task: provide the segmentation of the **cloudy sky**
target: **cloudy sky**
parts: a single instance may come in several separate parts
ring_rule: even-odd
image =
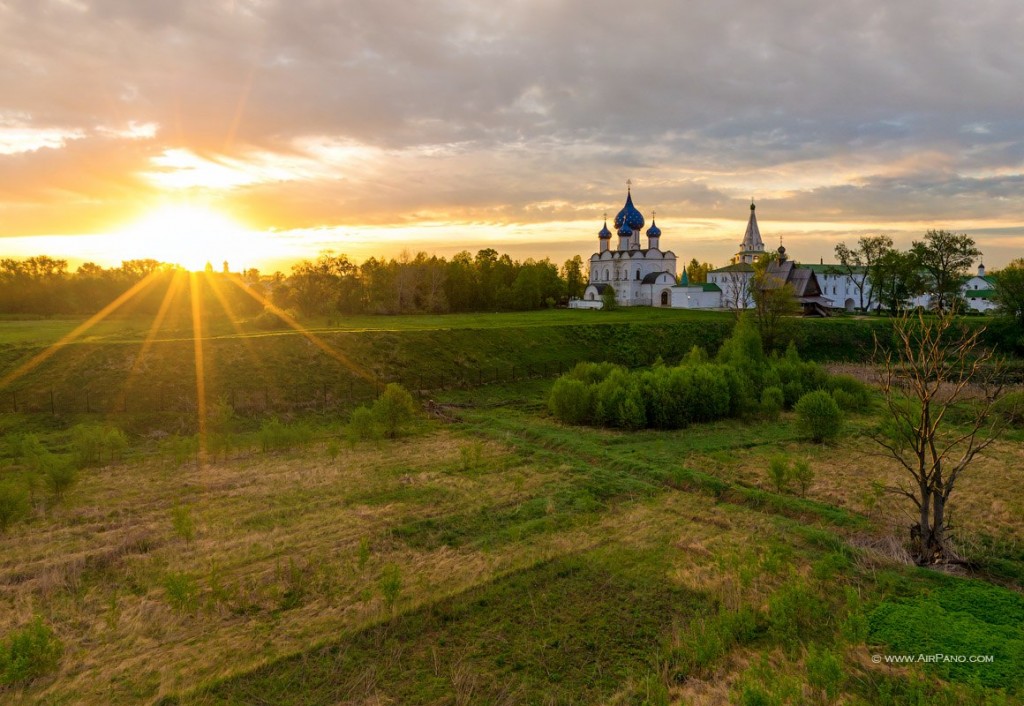
[[[122,256],[174,255],[166,239],[219,259],[214,236],[175,233],[215,227],[217,216],[235,223],[232,264],[269,267],[328,248],[360,258],[408,249],[445,254],[491,246],[524,258],[592,253],[604,211],[615,215],[631,178],[636,204],[647,217],[656,209],[664,245],[680,255],[725,264],[741,238],[752,196],[767,244],[784,236],[788,251],[802,261],[828,260],[837,241],[886,232],[904,246],[931,227],[966,232],[977,240],[991,267],[1024,255],[1024,5],[1016,0],[853,0],[846,2],[715,0],[512,0],[489,2],[462,0],[0,0],[0,255],[49,254],[114,263]]]

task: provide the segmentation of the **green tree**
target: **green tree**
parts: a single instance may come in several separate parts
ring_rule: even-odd
[[[925,291],[932,296],[931,305],[941,314],[956,306],[969,267],[981,254],[973,239],[964,234],[956,234],[941,230],[928,230],[923,241],[915,241],[912,245],[911,251],[925,276]]]
[[[702,284],[707,282],[707,278],[708,272],[714,269],[713,265],[707,262],[701,263],[694,257],[687,266],[686,271],[688,281],[692,284]]]
[[[892,250],[879,257],[872,269],[870,280],[873,296],[880,310],[884,308],[894,315],[905,308],[910,299],[922,292],[923,285],[916,258],[911,253]]]
[[[373,416],[387,438],[395,438],[400,432],[413,418],[416,412],[417,408],[412,396],[407,390],[397,383],[389,383],[380,397],[374,404],[372,408]]]
[[[1009,265],[998,272],[994,277],[995,298],[999,306],[1000,314],[1015,321],[1019,326],[1024,327],[1024,258],[1019,258],[1012,261]]]
[[[835,254],[838,261],[837,272],[849,276],[858,291],[859,309],[863,311],[869,310],[876,295],[873,287],[869,283],[873,277],[873,270],[884,256],[893,250],[893,240],[886,235],[860,237],[856,249],[851,249],[843,242],[835,246]]]
[[[753,264],[754,270],[750,286],[750,293],[753,300],[755,319],[764,349],[769,352],[782,343],[788,318],[799,313],[800,307],[796,297],[794,288],[773,271],[772,265],[778,261],[778,255],[770,254],[761,258]]]
[[[581,298],[587,285],[586,277],[583,272],[583,264],[582,259],[578,254],[565,262],[562,268],[562,276],[565,280],[566,294],[570,297]]]
[[[601,295],[601,297],[603,304],[603,310],[608,311],[612,311],[618,307],[615,290],[611,285],[606,285],[604,290]]]

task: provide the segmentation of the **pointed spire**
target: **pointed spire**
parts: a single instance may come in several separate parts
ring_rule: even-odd
[[[682,275],[680,279],[680,286],[689,286],[688,273],[684,268]]]
[[[750,214],[747,226],[741,246],[741,251],[764,251],[764,245],[757,222],[755,212],[756,206],[752,197],[750,207]]]

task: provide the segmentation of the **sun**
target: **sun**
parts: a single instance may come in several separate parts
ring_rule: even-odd
[[[120,254],[124,259],[150,258],[177,265],[193,271],[201,270],[210,262],[218,271],[224,261],[238,265],[241,260],[251,258],[256,234],[244,228],[241,224],[224,214],[202,206],[177,204],[163,206],[149,213],[120,232]]]

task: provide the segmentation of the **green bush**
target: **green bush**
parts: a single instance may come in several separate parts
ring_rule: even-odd
[[[128,438],[121,429],[114,427],[107,427],[91,424],[78,424],[71,429],[71,446],[72,456],[76,465],[82,467],[101,464],[106,460],[113,462],[121,458],[128,445]]]
[[[359,441],[376,439],[380,438],[381,433],[371,409],[365,406],[360,406],[354,410],[351,414],[349,423],[346,428],[346,435],[351,445]]]
[[[868,411],[872,401],[870,388],[852,376],[843,375],[829,377],[827,385],[840,408],[845,411],[856,412]]]
[[[258,433],[259,441],[263,452],[278,450],[289,450],[310,442],[313,437],[313,430],[306,423],[285,424],[275,417],[264,420]]]
[[[724,366],[705,364],[680,369],[688,372],[687,386],[683,393],[684,407],[690,419],[695,422],[704,422],[711,421],[729,416],[731,409],[731,392],[728,374]]]
[[[548,407],[554,416],[565,423],[578,425],[587,423],[590,419],[593,407],[593,392],[590,385],[580,380],[564,376],[555,381],[548,399]]]
[[[171,514],[172,516],[172,526],[176,535],[188,542],[192,542],[195,536],[195,523],[191,513],[191,509],[187,506],[177,505],[172,508]]]
[[[184,572],[173,572],[166,575],[163,582],[168,601],[172,607],[182,612],[191,612],[197,608],[199,588],[194,578]]]
[[[253,324],[256,328],[264,330],[272,330],[286,328],[289,324],[271,309],[266,309],[253,319]]]
[[[818,648],[811,644],[806,660],[807,679],[809,685],[824,692],[826,699],[826,703],[834,703],[842,689],[845,676],[842,664],[836,654],[826,647]]]
[[[994,404],[993,411],[999,415],[1008,425],[1018,428],[1024,427],[1024,391],[1018,391],[1009,393],[1005,395]]]
[[[608,362],[599,363],[581,362],[576,365],[567,375],[570,379],[574,379],[589,384],[599,383],[609,376],[614,370],[625,370],[619,365]]]
[[[595,417],[598,422],[607,426],[629,429],[643,428],[646,424],[645,407],[637,378],[623,369],[619,368],[614,370],[595,389]]]
[[[0,645],[0,685],[14,685],[29,682],[43,675],[56,670],[63,652],[63,645],[51,628],[43,623],[41,618],[37,616],[26,626],[9,634]]]
[[[760,408],[760,412],[766,419],[773,420],[777,420],[785,406],[785,400],[784,393],[781,387],[772,386],[764,388],[761,395]]]
[[[794,464],[790,474],[791,479],[796,483],[800,490],[800,495],[805,496],[810,487],[813,482],[815,475],[809,463],[806,459],[797,459]]]
[[[27,515],[29,508],[28,490],[23,483],[19,483],[16,479],[11,478],[0,481],[0,532],[5,532],[13,524]]]
[[[769,472],[769,476],[777,493],[782,493],[787,490],[790,476],[789,460],[784,456],[778,455],[770,458]]]
[[[41,470],[46,460],[50,455],[35,434],[24,433],[13,436],[10,445],[11,455],[17,459],[19,463],[27,469],[34,471]]]
[[[412,396],[407,390],[397,383],[389,383],[385,388],[381,396],[373,405],[372,412],[375,420],[380,427],[385,437],[394,438],[412,421],[417,410],[417,406]]]
[[[44,473],[46,483],[58,502],[62,500],[77,478],[77,472],[73,464],[66,459],[51,458],[46,462]]]
[[[798,424],[801,433],[817,443],[832,440],[838,437],[842,428],[842,414],[836,402],[830,394],[822,390],[804,394],[799,400],[794,408],[797,414]]]

